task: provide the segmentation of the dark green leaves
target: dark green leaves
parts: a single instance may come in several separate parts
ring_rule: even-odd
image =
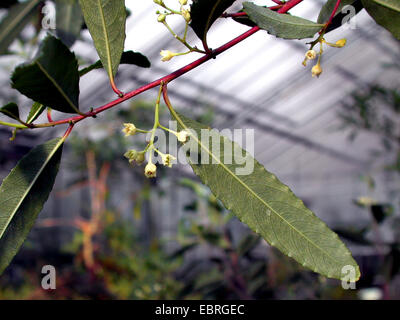
[[[214,22],[220,17],[222,13],[234,3],[234,0],[194,0],[191,9],[191,14],[192,20],[190,25],[196,34],[202,41],[206,42],[206,36],[208,31]]]
[[[75,41],[79,36],[83,23],[83,18],[80,6],[78,0],[56,0],[56,29],[57,35],[66,45],[70,47]]]
[[[53,187],[61,159],[63,139],[56,139],[48,142],[35,148],[24,157],[4,180],[0,188],[0,275],[11,261],[23,243],[48,197]]]
[[[120,64],[127,64],[134,65],[145,68],[149,68],[151,65],[150,61],[148,60],[146,56],[145,56],[140,53],[131,51],[128,51],[123,53],[121,59]],[[88,73],[93,70],[98,69],[103,67],[101,60],[98,60],[98,61],[88,67],[83,69],[79,71],[80,76],[82,76]]]
[[[294,195],[292,191],[254,159],[237,144],[196,122],[176,114],[175,116],[181,129],[193,129],[198,136],[192,135],[189,141],[185,145],[185,149],[189,151],[189,161],[195,173],[211,190],[217,198],[243,222],[247,224],[250,228],[261,235],[264,239],[287,255],[293,258],[305,267],[330,278],[342,279],[342,267],[349,266],[354,267],[357,280],[360,275],[359,269],[350,252],[334,232],[330,229],[308,209],[304,205],[302,201]],[[207,132],[211,139],[203,139]],[[245,166],[250,170],[246,172],[242,171]],[[241,176],[238,170],[242,170]],[[250,169],[253,164],[253,170]]]
[[[41,0],[32,0],[30,1],[14,5],[10,10],[5,18],[1,21],[0,26],[0,55],[8,53],[8,47],[21,32],[24,28],[30,21],[40,1]]]
[[[19,121],[19,111],[18,106],[14,103],[10,103],[0,108],[0,113],[1,113],[15,120]]]
[[[243,2],[244,10],[252,21],[262,29],[266,30],[269,33],[278,37],[286,39],[295,39],[312,38],[316,33],[322,29],[323,25],[314,23],[314,22],[298,17],[285,14],[280,14],[267,8],[259,6],[249,2]]]
[[[367,11],[377,23],[388,30],[392,33],[394,37],[400,40],[400,0],[361,0],[364,6]]]
[[[111,79],[113,79],[118,69],[118,68],[124,48],[125,36],[126,12],[124,0],[79,0],[86,24],[87,25],[93,39],[96,48],[103,65]]]
[[[76,57],[59,39],[49,35],[43,42],[40,48],[37,56],[32,62],[18,66],[15,70],[12,76],[12,87],[16,89],[31,99],[51,108],[62,112],[69,113],[79,112],[79,80],[78,63]]]

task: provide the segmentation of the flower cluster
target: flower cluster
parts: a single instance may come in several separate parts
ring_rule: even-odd
[[[144,163],[146,159],[146,154],[148,154],[148,161],[144,171],[145,176],[149,178],[155,178],[156,176],[157,167],[153,162],[153,154],[156,153],[160,155],[162,163],[165,166],[171,168],[175,160],[178,160],[173,155],[161,152],[154,145],[155,137],[155,133],[158,128],[165,130],[176,136],[177,140],[182,143],[186,143],[190,136],[190,132],[184,129],[178,132],[169,129],[161,125],[159,121],[159,108],[161,95],[163,86],[160,86],[159,94],[156,103],[154,125],[152,130],[147,131],[139,129],[132,123],[124,123],[124,127],[122,130],[126,137],[133,136],[138,132],[152,134],[145,149],[141,151],[139,151],[132,149],[127,151],[123,156],[128,159],[130,164],[135,165],[135,164],[140,165]]]
[[[161,11],[157,11],[158,16],[157,20],[164,25],[173,36],[176,39],[182,43],[189,51],[178,53],[173,52],[169,50],[162,50],[160,53],[161,57],[161,61],[165,62],[170,60],[176,56],[188,54],[192,52],[197,52],[206,53],[194,47],[187,43],[186,39],[187,39],[188,28],[192,18],[191,19],[190,7],[188,4],[188,0],[178,0],[179,9],[171,9],[165,4],[163,0],[153,0],[153,2],[160,6],[165,10]],[[172,29],[167,22],[167,17],[171,15],[178,15],[182,17],[185,21],[186,25],[184,33],[182,37],[175,33]]]
[[[311,43],[311,48],[305,54],[305,58],[302,63],[305,67],[306,66],[308,61],[316,59],[318,55],[318,60],[316,64],[311,68],[312,77],[318,77],[321,75],[322,71],[321,62],[321,58],[323,51],[323,44],[325,44],[331,47],[341,48],[345,46],[346,44],[346,39],[341,39],[333,43],[326,42],[324,38],[322,37]],[[318,42],[320,45],[320,50],[318,54],[313,48]]]

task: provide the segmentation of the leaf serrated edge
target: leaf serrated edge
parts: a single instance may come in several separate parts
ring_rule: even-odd
[[[227,167],[206,147],[194,136],[192,134],[191,137],[210,155],[211,155],[214,160],[216,160],[219,165],[244,187],[256,198],[268,208],[272,212],[277,216],[289,226],[296,232],[305,239],[316,248],[320,250],[323,254],[336,264],[336,260],[333,258],[324,250],[311,240],[291,224],[267,203],[257,194],[245,184]],[[185,129],[189,129],[182,120],[176,113],[172,113],[181,126]],[[356,276],[357,274],[356,282],[360,277],[360,271],[358,265],[356,268]],[[329,274],[325,274],[326,276],[331,277]],[[321,222],[328,228],[322,220]],[[256,233],[262,235],[256,231]]]

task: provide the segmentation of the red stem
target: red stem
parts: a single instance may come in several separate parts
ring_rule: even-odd
[[[49,122],[53,122],[51,114],[51,110],[52,111],[49,107],[47,110],[47,118]]]
[[[261,29],[257,25],[236,38],[207,54],[195,61],[170,74],[132,91],[125,94],[121,97],[107,104],[97,108],[87,114],[75,116],[67,119],[46,123],[46,126],[54,126],[69,123],[74,124],[88,117],[93,117],[102,112],[109,109],[146,91],[161,85],[162,83],[166,84],[170,82],[212,59],[249,37]],[[285,13],[303,0],[291,0],[278,10],[279,13]],[[68,135],[72,129],[71,125],[67,131]]]
[[[326,22],[326,27],[330,25],[340,5],[341,1],[342,0],[337,0],[336,4],[327,23]]]
[[[64,135],[63,138],[64,140],[67,139],[70,134],[71,133],[74,126],[74,125],[75,124],[71,123]]]
[[[280,10],[279,8],[278,13],[285,13],[298,4],[304,0],[291,0],[284,4],[284,5]]]

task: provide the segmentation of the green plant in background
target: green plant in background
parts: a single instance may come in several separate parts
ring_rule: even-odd
[[[179,55],[194,52],[202,54],[201,58],[162,78],[135,90],[123,94],[117,87],[114,78],[121,62],[149,68],[148,60],[140,54],[132,52],[123,53],[127,12],[123,0],[79,1],[81,10],[70,18],[84,19],[100,58],[100,63],[81,69],[75,54],[70,51],[71,39],[64,40],[49,34],[41,44],[37,55],[30,61],[16,68],[11,77],[12,87],[33,101],[31,111],[27,120],[21,120],[17,104],[9,104],[0,109],[1,113],[17,121],[12,123],[0,121],[1,125],[14,128],[14,136],[17,131],[67,125],[68,129],[63,137],[49,142],[35,148],[21,160],[0,187],[0,272],[3,272],[21,246],[52,188],[59,165],[63,145],[78,122],[91,118],[153,88],[159,88],[153,126],[147,130],[139,129],[127,120],[124,131],[128,136],[138,132],[150,132],[150,140],[140,154],[132,152],[125,155],[132,161],[142,162],[144,153],[148,154],[148,163],[145,168],[146,177],[156,177],[156,167],[151,159],[155,151],[162,156],[164,165],[170,166],[173,158],[154,147],[155,131],[160,128],[176,136],[182,144],[197,145],[202,154],[213,160],[213,164],[195,164],[192,159],[201,156],[191,153],[188,158],[194,171],[222,203],[240,219],[271,244],[309,269],[328,277],[341,279],[343,266],[351,265],[356,273],[356,281],[360,276],[359,269],[350,252],[335,234],[320,220],[283,184],[236,144],[219,135],[214,136],[221,146],[230,145],[233,154],[243,155],[255,164],[255,171],[245,177],[236,174],[239,164],[226,164],[223,158],[198,139],[195,134],[203,130],[213,131],[203,125],[181,115],[174,110],[168,98],[167,87],[170,82],[224,52],[262,29],[275,36],[285,39],[300,39],[318,37],[311,44],[311,50],[316,43],[321,43],[321,53],[325,35],[337,17],[341,1],[328,1],[322,9],[319,24],[286,13],[302,0],[291,0],[270,8],[255,5],[245,1],[243,11],[229,15],[223,13],[232,5],[233,1],[194,0],[191,5],[186,1],[176,1],[177,9],[167,7],[162,0],[153,1],[164,11],[158,11],[158,22],[164,24],[176,39],[190,51],[182,53],[173,53],[167,50],[161,52],[163,62]],[[85,112],[79,104],[79,79],[88,72],[101,66],[105,68],[109,77],[111,87],[118,96],[116,100]],[[218,17],[234,17],[248,18],[254,26],[243,34],[214,50],[208,47],[207,34]],[[360,1],[376,21],[398,38],[397,22],[400,15],[400,8],[396,0],[364,0]],[[173,118],[178,122],[179,131],[173,131],[160,123],[160,108],[162,96]],[[183,35],[177,35],[168,25],[167,20],[170,15],[180,15],[187,25]],[[1,52],[5,52],[8,46],[17,35],[15,29],[2,28],[0,35]],[[36,7],[40,2],[32,0],[11,9],[3,24],[17,12],[22,13],[27,12],[26,6]],[[203,43],[202,49],[193,46],[186,41],[190,26]],[[54,121],[51,110],[76,115]],[[47,108],[48,122],[36,123],[37,118]],[[319,76],[322,71],[319,57],[316,67],[312,71],[313,75]],[[65,10],[67,3],[56,0],[57,8]],[[71,10],[77,10],[77,1],[70,1]],[[24,22],[30,19],[30,15],[20,15]],[[339,40],[334,46],[342,47],[345,41]],[[139,118],[140,127],[146,126]]]
[[[399,229],[400,221],[397,214],[400,203],[400,189],[398,185],[386,186],[386,200],[375,200],[371,194],[375,189],[377,176],[384,174],[395,176],[400,175],[400,126],[398,120],[400,113],[400,93],[397,82],[388,87],[373,83],[351,93],[350,99],[344,101],[339,116],[342,121],[341,129],[349,130],[349,139],[357,144],[357,135],[361,132],[367,132],[376,137],[381,146],[371,151],[371,163],[375,164],[362,178],[368,188],[368,194],[353,200],[355,204],[370,214],[370,219],[362,225],[351,227],[340,227],[335,230],[343,237],[356,244],[373,248],[378,258],[374,274],[374,280],[382,289],[383,297],[388,299],[397,294],[391,286],[392,280],[400,273],[400,236]],[[384,69],[389,67],[398,72],[400,68],[395,64],[383,65]]]

